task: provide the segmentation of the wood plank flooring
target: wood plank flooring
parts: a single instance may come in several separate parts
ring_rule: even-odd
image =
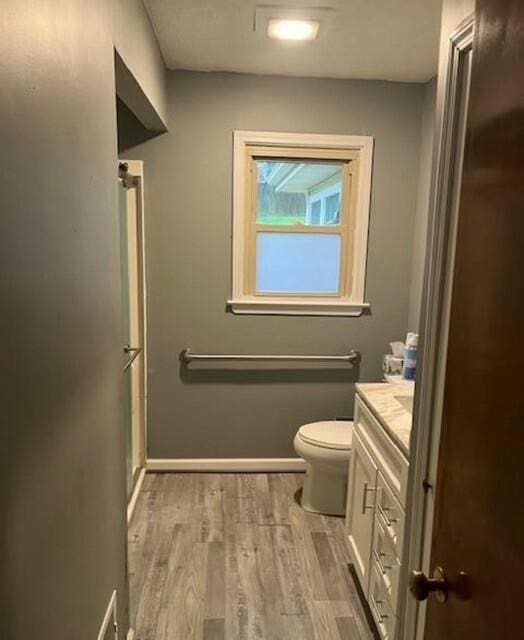
[[[368,626],[353,582],[347,568],[349,559],[345,545],[342,519],[305,513],[294,498],[303,481],[302,474],[219,474],[165,473],[146,475],[129,533],[130,614],[137,640],[372,640],[373,636]]]

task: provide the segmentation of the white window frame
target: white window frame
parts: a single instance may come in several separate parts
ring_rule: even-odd
[[[359,316],[370,304],[364,301],[373,154],[373,136],[331,135],[242,131],[234,131],[233,184],[233,209],[232,296],[228,303],[230,310],[237,314],[299,315]],[[359,161],[356,184],[357,192],[352,204],[351,212],[353,240],[352,259],[346,267],[350,275],[348,293],[338,296],[300,296],[296,295],[284,296],[253,295],[246,293],[245,257],[247,246],[246,224],[248,215],[246,197],[247,166],[248,146],[274,147],[277,157],[279,147],[346,151]]]

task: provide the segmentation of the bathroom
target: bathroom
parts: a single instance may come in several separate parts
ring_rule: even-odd
[[[397,344],[419,330],[434,145],[440,2],[433,2],[425,17],[430,26],[418,69],[403,72],[412,81],[401,81],[398,65],[377,79],[306,77],[296,54],[308,56],[308,47],[324,47],[323,42],[282,43],[257,34],[253,46],[270,56],[265,73],[239,72],[238,64],[225,71],[202,72],[193,60],[199,41],[185,51],[169,43],[174,28],[158,2],[149,5],[165,58],[188,55],[187,68],[167,72],[167,133],[151,136],[122,101],[118,102],[120,159],[129,163],[143,162],[147,336],[147,483],[183,483],[180,502],[200,499],[211,507],[218,531],[201,539],[221,546],[227,533],[220,505],[229,503],[228,483],[241,482],[232,494],[274,496],[300,502],[310,512],[337,515],[340,537],[347,508],[347,486],[351,486],[350,437],[356,406],[356,384],[384,382],[384,356]],[[350,292],[334,301],[326,254],[319,243],[308,257],[288,244],[291,260],[279,264],[265,289],[280,291],[257,308],[268,260],[277,260],[275,246],[257,258],[256,291],[243,302],[248,275],[242,258],[249,250],[238,239],[237,224],[244,219],[246,179],[239,172],[252,145],[258,195],[256,218],[275,232],[294,225],[276,218],[298,212],[300,225],[320,226],[305,220],[313,204],[295,204],[307,187],[315,194],[315,183],[334,184],[327,174],[354,144],[359,165],[351,188],[359,191],[346,205],[345,177],[338,177],[339,221],[353,217],[361,248],[355,245]],[[404,382],[402,359],[388,359],[389,373],[398,374],[390,395],[394,407],[410,416],[414,385],[412,369]],[[335,479],[303,461],[313,441],[329,456],[335,447],[327,433],[344,443],[334,455],[340,458]],[[283,274],[302,269],[302,286],[308,294],[308,259],[318,274],[315,306],[310,306],[311,296],[284,294],[294,284],[274,282]],[[273,187],[272,223],[265,223],[261,191]],[[155,607],[149,606],[149,615],[138,614],[137,631],[153,623]],[[290,56],[286,75],[271,74],[281,63],[277,56]],[[195,29],[188,15],[175,29]],[[313,423],[307,438],[296,435],[301,426]],[[322,29],[335,29],[335,24],[320,15]],[[257,609],[247,614],[248,638],[253,620]],[[379,624],[383,637],[393,637],[393,631]],[[355,362],[336,357],[358,352]],[[295,360],[296,356],[321,356],[320,360]],[[223,56],[218,45],[205,52]],[[205,473],[210,485],[198,487]],[[255,11],[255,20],[263,22],[266,16]],[[278,163],[283,146],[289,154]],[[303,489],[306,464],[310,478]],[[337,226],[324,222],[324,232]],[[365,534],[371,545],[372,529]]]
[[[404,640],[513,639],[521,589],[523,521],[517,506],[522,494],[521,376],[523,144],[522,48],[524,11],[518,0],[348,0],[268,2],[249,0],[21,0],[3,11],[0,112],[4,160],[2,237],[6,380],[2,550],[2,592],[9,594],[0,621],[0,637],[12,640]]]

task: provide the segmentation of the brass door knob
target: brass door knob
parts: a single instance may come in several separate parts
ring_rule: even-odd
[[[412,570],[409,583],[409,589],[414,598],[418,601],[425,601],[431,593],[435,593],[436,601],[443,603],[447,601],[449,585],[442,567],[436,567],[433,573],[433,577],[428,579],[423,572]]]

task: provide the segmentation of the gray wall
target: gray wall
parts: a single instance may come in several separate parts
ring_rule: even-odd
[[[1,506],[0,637],[6,640],[91,640],[95,639],[112,590],[118,588],[122,631],[126,630],[125,537],[125,447],[121,415],[121,352],[116,165],[116,135],[111,12],[106,0],[27,0],[4,4],[0,24],[2,92],[0,98],[1,163],[0,272],[3,378],[0,502]]]
[[[153,28],[142,0],[112,0],[113,16],[113,43],[118,54],[117,61],[117,84],[120,96],[128,101],[128,105],[147,126],[155,130],[165,130],[167,109],[166,96],[166,74],[164,64]]]
[[[422,115],[420,152],[419,161],[419,178],[413,240],[413,252],[411,274],[411,285],[409,301],[408,324],[408,331],[418,332],[420,316],[424,274],[431,188],[433,175],[432,169],[434,153],[435,114],[436,100],[436,77],[426,84]]]
[[[127,155],[145,160],[147,240],[149,351],[149,457],[277,457],[293,455],[292,440],[297,427],[303,422],[353,414],[354,379],[380,380],[381,360],[389,341],[406,335],[414,216],[416,206],[423,86],[383,82],[345,81],[173,72],[168,75],[168,133],[139,147]],[[375,150],[366,297],[371,304],[371,314],[356,318],[235,316],[225,311],[225,303],[230,294],[231,236],[232,131],[242,129],[374,135]],[[334,371],[180,371],[177,352],[188,346],[200,351],[235,352],[343,353],[351,346],[362,351],[363,361],[359,371],[352,372],[345,368]]]

